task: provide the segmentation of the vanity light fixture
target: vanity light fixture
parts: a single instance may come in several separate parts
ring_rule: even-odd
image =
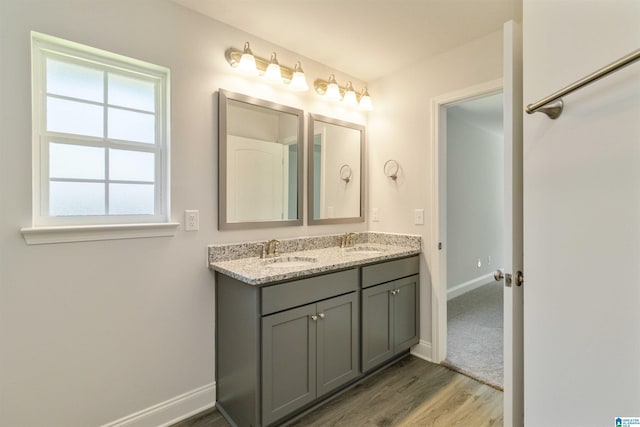
[[[371,111],[373,110],[371,98],[366,87],[365,86],[359,94],[355,91],[351,82],[347,83],[346,87],[343,87],[338,84],[333,74],[331,74],[328,80],[316,79],[314,83],[314,87],[317,93],[333,101],[342,101],[346,105],[350,107],[357,107],[361,110],[366,111]]]
[[[262,76],[266,80],[272,83],[282,83],[288,86],[291,90],[298,91],[305,91],[309,89],[299,61],[293,69],[279,63],[275,52],[272,53],[270,59],[266,59],[259,56],[254,55],[250,48],[249,42],[245,42],[243,51],[232,47],[225,50],[225,57],[227,61],[232,67],[249,74]]]
[[[238,70],[245,73],[257,75],[258,71],[256,65],[256,61],[252,51],[251,50],[248,42],[246,42],[244,46],[243,52],[241,53],[240,58],[236,66],[237,66]]]
[[[283,83],[281,68],[278,62],[275,51],[271,55],[270,63],[267,67],[263,77],[267,80],[274,83]]]
[[[295,91],[308,91],[308,85],[306,81],[306,78],[302,69],[299,61],[295,64],[293,73],[290,84],[290,88]]]
[[[373,109],[372,102],[370,96],[366,87],[364,87],[360,95],[359,108],[365,111],[372,111]]]
[[[349,81],[346,86],[343,98],[343,102],[348,106],[350,107],[354,107],[358,106],[358,100],[357,102],[356,94],[354,90],[351,82]]]

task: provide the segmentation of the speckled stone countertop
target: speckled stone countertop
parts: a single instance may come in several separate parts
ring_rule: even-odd
[[[421,250],[421,236],[384,233],[365,232],[356,235],[353,248],[340,248],[338,244],[342,235],[336,235],[316,237],[308,237],[280,240],[280,257],[261,259],[258,255],[257,245],[265,241],[261,241],[209,246],[209,268],[251,285],[260,285],[353,267],[419,254]]]

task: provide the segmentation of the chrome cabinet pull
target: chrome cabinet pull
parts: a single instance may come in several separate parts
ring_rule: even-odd
[[[320,319],[324,319],[325,318],[325,314],[323,313],[319,313],[318,316]]]
[[[310,317],[312,321],[317,321],[318,317],[317,315],[311,315]]]

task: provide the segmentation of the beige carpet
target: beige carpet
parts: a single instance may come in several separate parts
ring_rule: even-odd
[[[448,316],[447,335],[447,357],[443,364],[457,371],[501,390],[503,389],[503,287],[501,283],[493,282],[450,300],[447,309]]]

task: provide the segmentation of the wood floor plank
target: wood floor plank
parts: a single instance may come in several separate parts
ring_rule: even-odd
[[[503,425],[503,393],[500,391],[439,365],[410,356],[375,374],[356,386],[299,419],[287,424],[290,427],[319,427],[336,426],[357,427],[361,426],[382,427],[447,427],[454,426],[499,427]],[[177,424],[172,427],[224,427],[228,426],[217,411],[213,411],[198,418],[194,417]]]

